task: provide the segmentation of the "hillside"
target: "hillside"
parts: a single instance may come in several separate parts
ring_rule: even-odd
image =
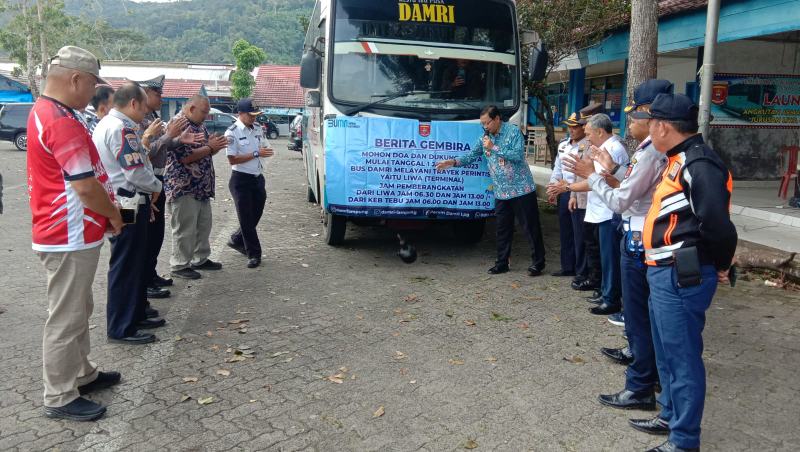
[[[65,0],[66,13],[90,19],[100,17],[116,28],[127,28],[143,34],[149,38],[134,58],[161,61],[179,61],[205,63],[232,63],[231,46],[236,39],[243,38],[265,50],[268,63],[283,64],[298,64],[302,50],[304,34],[298,18],[302,16],[309,16],[314,4],[313,0],[195,0],[170,3],[137,3],[126,0]]]

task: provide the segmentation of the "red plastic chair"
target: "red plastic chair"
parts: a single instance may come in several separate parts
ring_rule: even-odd
[[[798,153],[800,153],[800,146],[795,145],[793,146],[784,146],[780,149],[781,165],[781,169],[783,169],[783,163],[785,158],[787,162],[785,169],[785,173],[782,175],[778,193],[779,197],[786,199],[787,197],[788,189],[793,179],[797,180],[798,174]],[[784,158],[784,153],[787,156]]]

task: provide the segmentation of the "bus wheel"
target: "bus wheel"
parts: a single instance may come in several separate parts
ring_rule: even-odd
[[[314,194],[313,190],[309,185],[307,188],[307,201],[310,203],[316,203],[316,198]]]
[[[476,220],[458,221],[453,223],[454,233],[457,240],[463,243],[472,244],[479,242],[482,238],[484,233],[485,223],[485,219],[480,219]]]
[[[346,217],[325,212],[324,216],[325,236],[325,243],[331,246],[338,246],[342,244],[344,240],[346,229]]]

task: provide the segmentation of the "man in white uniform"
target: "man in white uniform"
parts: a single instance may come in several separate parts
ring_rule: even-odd
[[[229,187],[235,205],[240,226],[231,236],[227,245],[248,257],[248,269],[260,266],[262,252],[256,228],[262,216],[266,200],[265,179],[263,175],[263,164],[261,158],[275,155],[269,143],[263,135],[263,129],[254,121],[260,112],[252,105],[252,99],[246,98],[238,102],[238,120],[224,133],[228,143],[226,154],[232,169]]]

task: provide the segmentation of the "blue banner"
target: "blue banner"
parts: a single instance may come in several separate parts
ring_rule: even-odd
[[[409,119],[352,117],[339,117],[325,120],[326,207],[331,213],[348,216],[395,218],[447,218],[460,219],[483,218],[493,215],[494,201],[492,182],[483,158],[467,166],[437,172],[434,165],[437,161],[458,157],[471,151],[482,135],[482,129],[478,123],[434,122],[427,123]]]

